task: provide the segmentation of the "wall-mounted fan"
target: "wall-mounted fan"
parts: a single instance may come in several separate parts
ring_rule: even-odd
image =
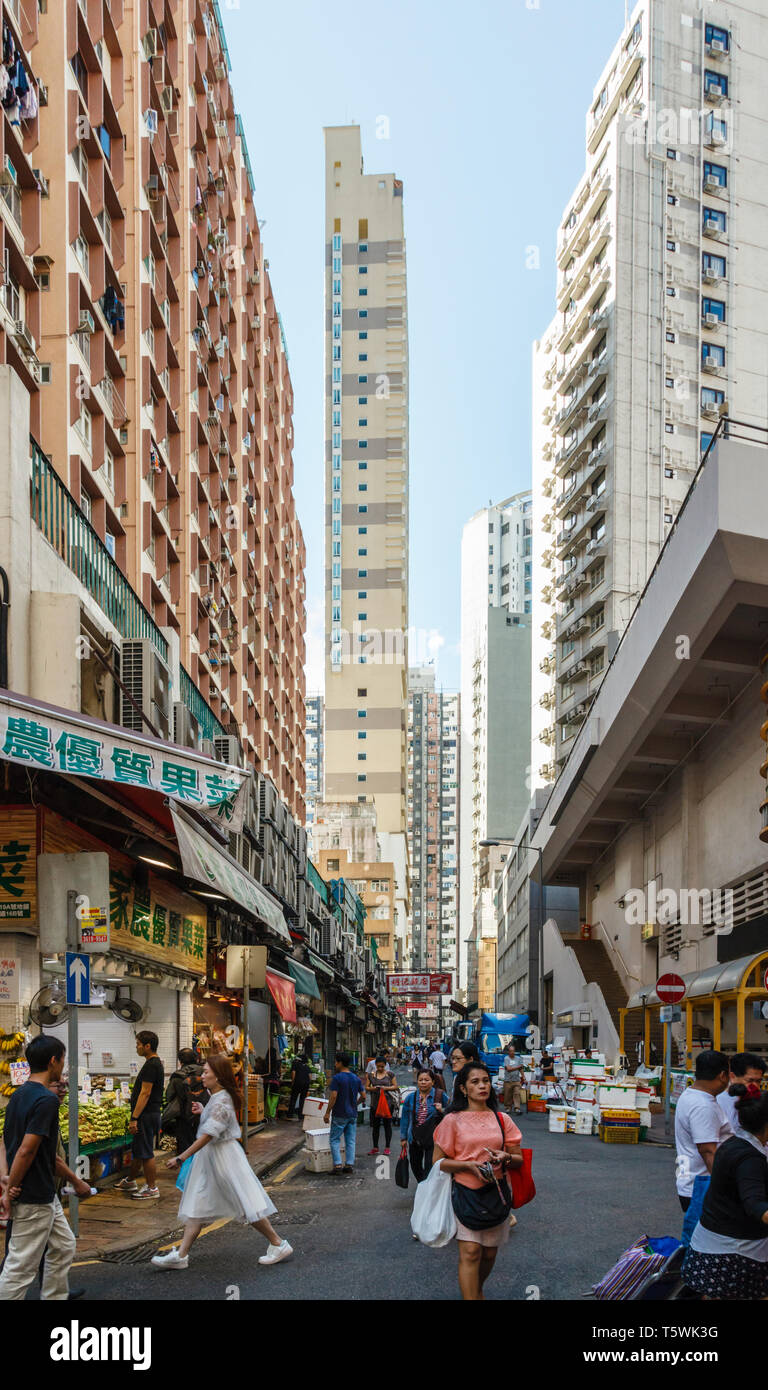
[[[69,1011],[66,1001],[66,996],[58,981],[54,981],[50,986],[45,986],[35,994],[28,1007],[29,1020],[42,1028],[55,1026],[67,1020]]]
[[[130,997],[130,993],[122,995],[119,988],[115,992],[115,996],[108,1006],[116,1016],[128,1023],[135,1023],[141,1021],[145,1016],[145,1012],[141,1005]]]

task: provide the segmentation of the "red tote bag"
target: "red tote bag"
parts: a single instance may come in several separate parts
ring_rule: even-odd
[[[376,1118],[390,1119],[392,1114],[386,1092],[380,1088],[376,1107],[374,1114]]]
[[[512,1209],[520,1208],[533,1200],[536,1194],[536,1189],[532,1174],[532,1149],[522,1148],[523,1163],[521,1167],[509,1170],[508,1177],[512,1192]]]

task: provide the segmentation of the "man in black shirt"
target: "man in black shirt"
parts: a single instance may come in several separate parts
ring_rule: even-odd
[[[299,1054],[295,1057],[291,1067],[292,1079],[292,1086],[287,1115],[288,1120],[293,1117],[294,1107],[297,1106],[297,1119],[301,1120],[303,1105],[308,1093],[311,1081],[311,1075],[308,1055],[306,1049],[303,1054]]]
[[[131,1091],[131,1118],[129,1129],[133,1137],[130,1174],[115,1185],[116,1190],[127,1191],[137,1200],[155,1200],[160,1196],[156,1178],[156,1164],[154,1156],[159,1137],[164,1085],[164,1067],[157,1054],[158,1036],[150,1030],[143,1030],[136,1035],[136,1051],[145,1060]],[[139,1189],[136,1180],[143,1166],[145,1185]]]
[[[31,1078],[12,1095],[5,1113],[4,1143],[10,1172],[0,1183],[0,1211],[12,1216],[12,1232],[0,1280],[0,1301],[23,1300],[37,1272],[44,1251],[45,1259],[41,1299],[62,1301],[68,1298],[68,1274],[75,1252],[75,1240],[55,1191],[55,1176],[66,1177],[79,1189],[86,1187],[56,1154],[59,1125],[59,1100],[49,1088],[60,1080],[64,1066],[65,1048],[61,1040],[41,1034],[25,1048]]]

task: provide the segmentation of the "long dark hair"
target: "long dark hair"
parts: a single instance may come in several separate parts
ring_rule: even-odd
[[[238,1120],[241,1116],[242,1096],[238,1087],[232,1064],[229,1058],[224,1053],[213,1053],[206,1058],[208,1065],[214,1073],[219,1084],[229,1095],[232,1100]]]
[[[495,1112],[498,1112],[498,1101],[493,1088],[491,1073],[487,1066],[480,1062],[469,1062],[456,1076],[454,1086],[451,1110],[455,1112],[460,1112],[468,1110],[469,1106],[468,1098],[464,1089],[471,1073],[480,1070],[486,1074],[491,1084],[489,1097],[486,1103],[487,1107]]]

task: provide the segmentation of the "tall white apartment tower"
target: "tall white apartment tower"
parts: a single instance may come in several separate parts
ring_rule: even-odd
[[[461,566],[461,714],[460,799],[461,828],[459,889],[460,895],[460,932],[462,947],[473,929],[475,904],[478,898],[482,839],[514,834],[528,802],[530,731],[531,592],[532,499],[527,491],[480,510],[465,525],[462,537]],[[465,952],[462,948],[462,978],[465,971]]]
[[[379,837],[397,837],[397,845],[387,840],[385,856],[406,870],[406,780],[408,557],[408,365],[406,271],[402,182],[390,174],[364,174],[359,126],[326,128],[325,296],[326,554],[325,792],[327,801],[375,802]]]
[[[768,8],[754,0],[640,0],[601,74],[586,119],[586,171],[568,202],[557,241],[557,313],[533,351],[533,422],[534,552],[532,776],[534,786],[551,782],[562,766],[721,414],[764,426],[768,418],[768,216],[768,128],[764,79],[768,64]]]

